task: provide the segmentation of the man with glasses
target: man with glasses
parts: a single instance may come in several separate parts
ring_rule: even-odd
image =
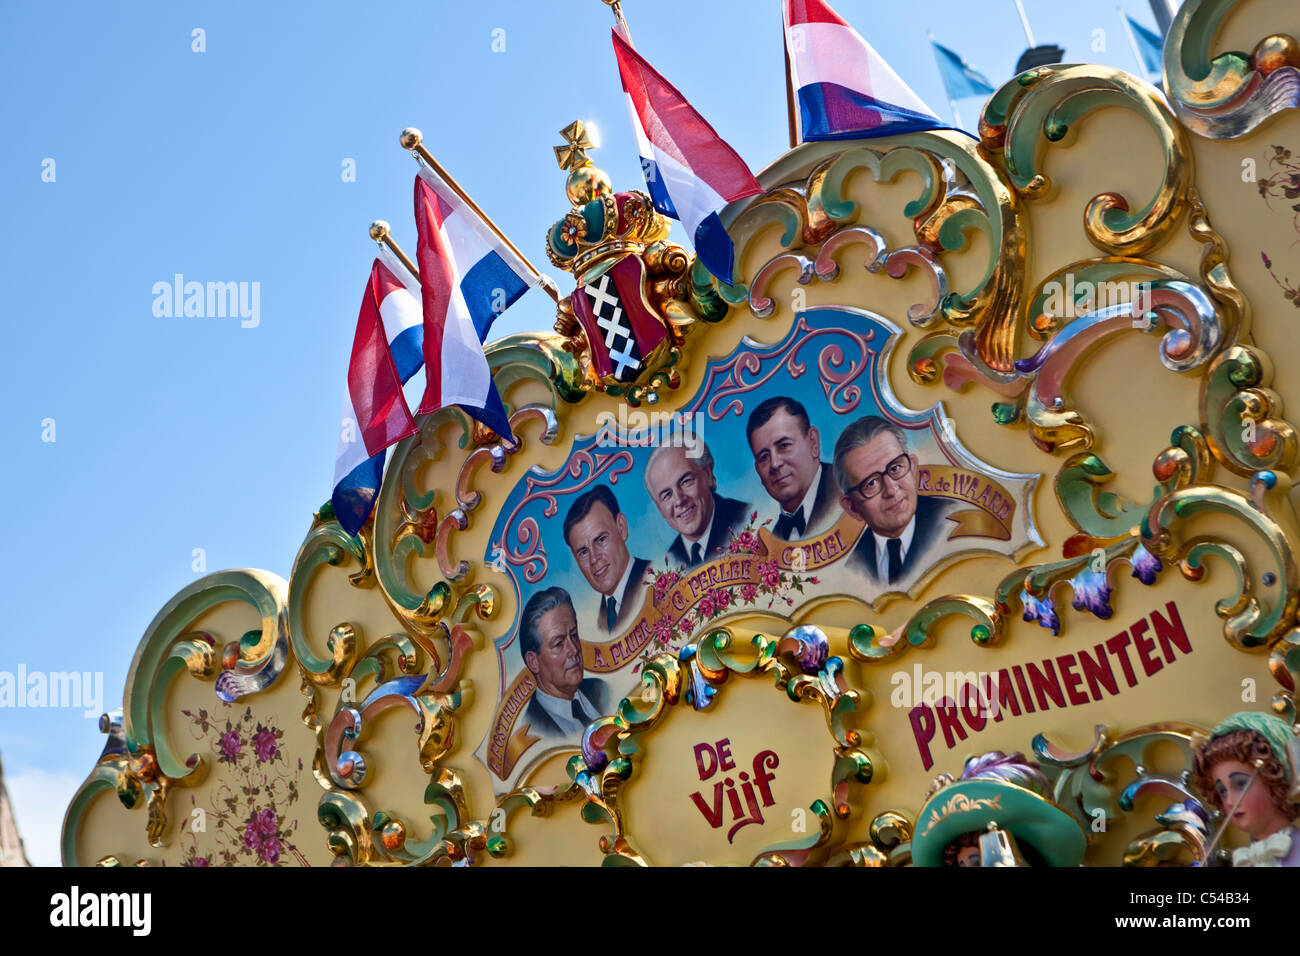
[[[940,499],[918,496],[916,485],[917,458],[908,452],[904,430],[877,415],[868,415],[850,424],[838,438],[833,456],[836,479],[842,491],[841,506],[862,520],[868,526],[845,564],[866,574],[875,581],[896,585],[919,569],[931,548],[945,536],[942,521],[950,504]]]

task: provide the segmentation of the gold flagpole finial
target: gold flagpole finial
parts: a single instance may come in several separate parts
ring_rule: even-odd
[[[621,7],[621,0],[602,0],[606,5],[610,7],[618,25],[622,28],[625,36],[630,44],[630,33],[623,15]]]
[[[380,219],[372,222],[367,230],[371,239],[388,247],[399,260],[411,273],[414,278],[418,281],[420,277],[418,269],[392,237],[390,225],[387,221]]]
[[[423,145],[421,131],[417,128],[409,127],[402,130],[399,139],[400,144],[447,184],[456,194],[537,278],[537,284],[557,303],[560,295],[552,280],[547,276],[539,272],[497,225],[460,186]]]

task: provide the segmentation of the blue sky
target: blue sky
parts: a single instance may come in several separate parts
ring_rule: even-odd
[[[194,578],[195,549],[202,549],[207,570],[256,566],[287,576],[314,509],[329,496],[342,386],[360,298],[374,249],[365,231],[372,218],[389,219],[400,244],[413,251],[412,160],[396,143],[403,126],[420,126],[430,149],[535,263],[560,281],[540,250],[543,233],[567,208],[551,148],[574,117],[595,123],[603,146],[593,155],[619,188],[643,188],[608,38],[611,16],[598,0],[272,4],[245,2],[45,5],[17,0],[0,6],[1,205],[11,226],[0,236],[11,375],[0,433],[8,457],[0,476],[10,554],[2,585],[8,617],[0,644],[0,672],[102,671],[105,708],[116,706],[134,648],[157,609]],[[674,83],[756,170],[778,157],[788,144],[778,0],[624,0],[637,48]],[[1007,79],[1026,42],[1012,0],[935,0],[923,6],[840,0],[834,4],[938,114],[950,115],[925,32],[957,51],[996,85]],[[56,864],[58,828],[65,805],[101,750],[102,739],[81,709],[0,709],[0,756],[31,859]],[[1114,2],[1024,0],[1037,41],[1064,45],[1067,59],[1138,69]],[[259,319],[156,317],[153,287],[179,273],[188,280],[259,283]],[[549,299],[532,292],[500,319],[493,334],[550,328]],[[1124,8],[1150,27],[1155,21],[1145,0],[1123,0]],[[965,126],[973,128],[980,102],[959,103]],[[205,52],[193,52],[193,30],[204,30]],[[340,175],[348,159],[355,161],[355,183]]]

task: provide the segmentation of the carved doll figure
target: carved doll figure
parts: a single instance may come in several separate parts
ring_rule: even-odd
[[[1229,717],[1215,728],[1210,739],[1194,751],[1191,779],[1212,806],[1252,839],[1251,845],[1233,850],[1232,866],[1300,867],[1300,841],[1294,821],[1300,814],[1300,807],[1287,798],[1294,774],[1287,748],[1293,734],[1287,722],[1273,715],[1242,711]]]

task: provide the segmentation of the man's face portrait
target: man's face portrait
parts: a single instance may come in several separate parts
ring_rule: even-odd
[[[699,539],[712,518],[714,506],[711,470],[701,465],[697,459],[688,458],[685,448],[674,447],[669,449],[653,461],[646,473],[646,484],[660,513],[668,524],[684,538]]]
[[[567,540],[576,562],[589,585],[602,595],[612,595],[630,560],[627,544],[628,528],[625,515],[620,513],[616,519],[605,503],[597,501],[584,517],[570,528]]]
[[[539,640],[539,648],[524,655],[525,664],[534,675],[541,690],[561,699],[572,699],[581,685],[583,678],[582,646],[573,608],[563,603],[540,616],[535,627],[535,633]]]
[[[873,532],[884,537],[898,537],[915,514],[917,501],[916,479],[917,461],[915,455],[909,455],[893,433],[881,432],[864,445],[853,448],[843,456],[843,467],[851,489],[840,498],[842,506],[865,522]]]
[[[784,408],[778,408],[768,421],[754,430],[750,437],[750,445],[756,470],[767,493],[788,513],[794,512],[802,502],[820,471],[820,442],[818,430],[814,427],[804,430],[802,421]]]

